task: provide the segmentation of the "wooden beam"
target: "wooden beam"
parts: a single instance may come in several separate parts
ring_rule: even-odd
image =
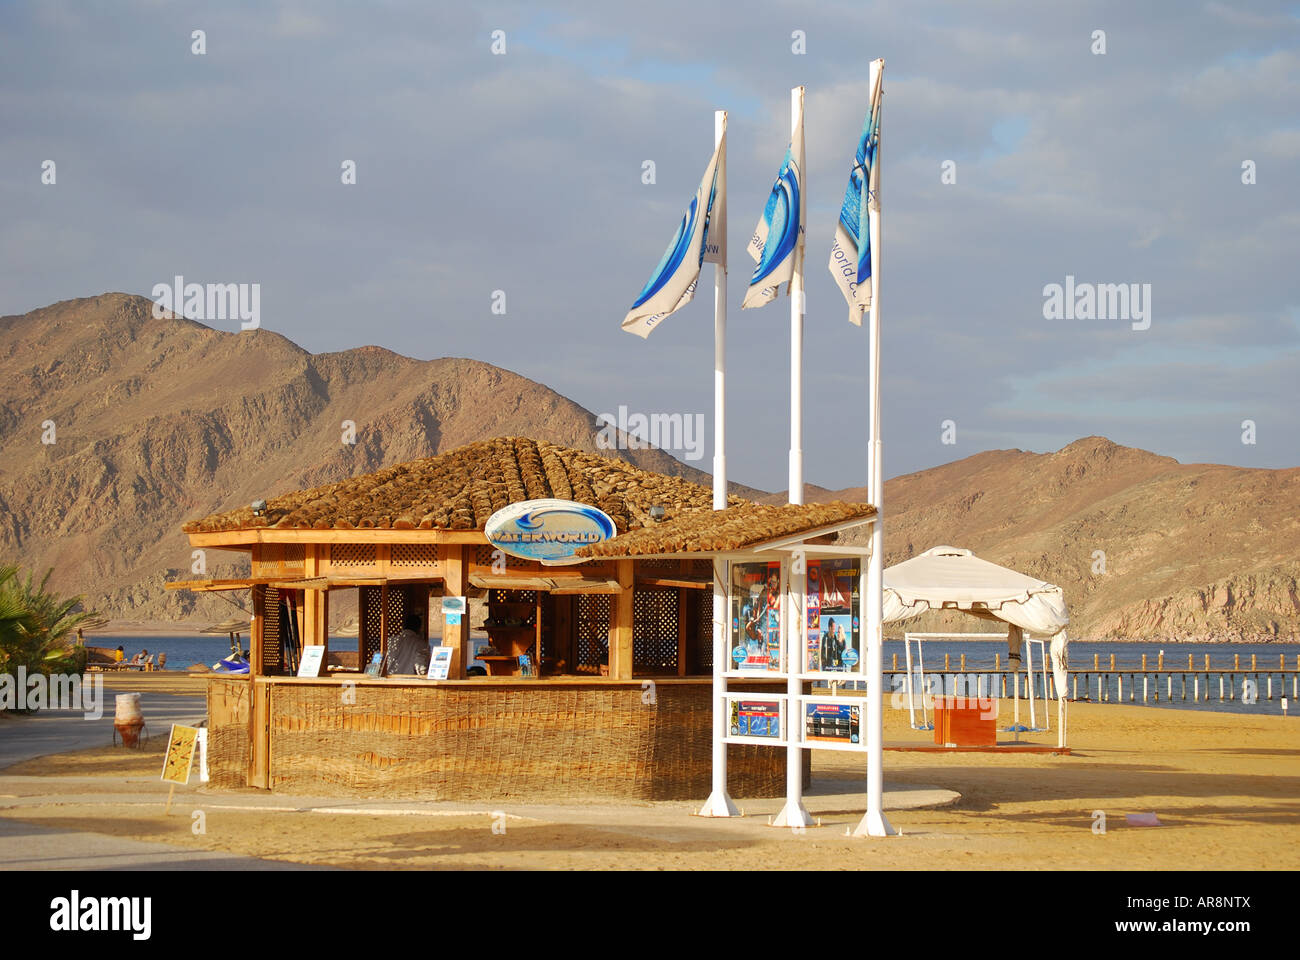
[[[689,589],[712,590],[712,581],[703,579],[680,577],[676,578],[637,576],[636,581],[637,586],[658,587],[668,587]]]
[[[611,598],[611,611],[608,646],[609,650],[609,677],[616,679],[631,679],[633,675],[633,605],[634,585],[633,560],[619,560],[616,565],[616,572],[621,591]]]
[[[287,529],[258,528],[252,529],[187,533],[192,547],[251,548],[254,544],[271,543],[337,543],[384,544],[405,543],[474,544],[484,544],[488,542],[482,531],[459,531],[420,529],[407,530],[370,528],[354,529]]]

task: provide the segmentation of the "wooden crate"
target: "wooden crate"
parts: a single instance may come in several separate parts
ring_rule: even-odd
[[[934,743],[943,746],[996,746],[996,709],[992,708],[994,701],[974,698],[935,696],[934,701]]]

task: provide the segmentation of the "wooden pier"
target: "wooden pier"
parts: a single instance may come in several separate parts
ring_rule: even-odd
[[[1300,655],[1295,656],[1290,667],[1285,654],[1279,654],[1275,667],[1264,662],[1268,658],[1252,653],[1247,664],[1238,653],[1234,655],[1232,665],[1212,664],[1208,653],[1198,665],[1189,653],[1186,667],[1172,665],[1173,658],[1142,656],[1140,663],[1117,663],[1113,653],[1104,664],[1099,654],[1094,656],[1091,668],[1073,668],[1068,671],[1070,689],[1065,694],[1071,700],[1135,703],[1237,701],[1248,703],[1288,698],[1300,701]],[[966,653],[957,657],[945,653],[943,669],[925,670],[924,692],[932,694],[1028,698],[1032,684],[1034,698],[1055,699],[1057,695],[1054,675],[1036,662],[1031,676],[1024,667],[1014,673],[1004,665],[1000,654],[995,655],[991,669],[986,662],[968,664]],[[900,668],[897,654],[892,655],[892,666],[885,670],[890,691],[906,690],[906,667]],[[914,689],[919,693],[923,687],[915,672]]]

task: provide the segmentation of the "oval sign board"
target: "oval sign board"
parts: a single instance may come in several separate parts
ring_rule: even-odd
[[[539,499],[512,504],[494,513],[487,521],[484,533],[489,542],[506,553],[524,559],[554,561],[572,556],[578,548],[612,538],[616,533],[615,524],[609,516],[597,508],[572,501],[555,499]]]

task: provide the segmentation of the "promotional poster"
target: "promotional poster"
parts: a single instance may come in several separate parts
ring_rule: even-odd
[[[809,560],[807,567],[807,672],[855,672],[861,657],[860,602],[860,568],[857,559],[839,559]]]
[[[781,613],[780,562],[733,563],[732,572],[734,588],[731,633],[732,660],[735,669],[780,671],[780,619]]]
[[[734,736],[780,739],[780,701],[756,701],[730,700],[729,735]]]

